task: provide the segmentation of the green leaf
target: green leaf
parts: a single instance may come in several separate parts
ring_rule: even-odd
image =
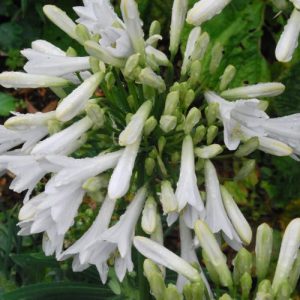
[[[58,267],[58,262],[53,258],[55,257],[49,257],[45,256],[42,252],[38,253],[33,253],[15,254],[11,254],[10,256],[13,261],[18,265],[22,267],[27,267],[32,265],[42,267],[42,266],[47,267]]]
[[[60,299],[67,300],[79,300],[86,299],[84,300],[103,299],[117,299],[111,291],[98,285],[83,284],[79,282],[57,282],[53,283],[48,283],[36,284],[23,287],[16,290],[12,292],[6,293],[2,295],[1,300],[42,300],[56,300]]]
[[[5,93],[0,93],[0,116],[9,116],[11,111],[14,111],[16,107],[16,99],[10,95]]]

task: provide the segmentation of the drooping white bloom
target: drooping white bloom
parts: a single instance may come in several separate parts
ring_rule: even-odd
[[[279,256],[275,273],[272,284],[272,287],[276,295],[281,283],[285,280],[288,280],[289,275],[297,256],[300,245],[300,218],[296,218],[290,222],[285,231],[282,242]]]
[[[242,139],[246,140],[252,137],[258,137],[259,141],[259,149],[268,153],[279,156],[287,156],[292,154],[293,150],[290,146],[284,143],[280,135],[276,136],[275,134],[271,135],[268,128],[269,120],[276,120],[276,118],[272,119],[264,112],[260,101],[256,99],[243,100],[239,100],[232,102],[227,101],[212,92],[206,92],[205,95],[206,100],[210,103],[219,103],[219,117],[222,121],[224,126],[224,139],[226,147],[230,150],[236,150]],[[294,118],[292,114],[291,119]],[[278,128],[279,131],[282,130]]]
[[[225,240],[227,241],[230,246],[236,250],[240,248],[242,243],[239,237],[231,223],[228,217],[224,207],[221,195],[220,187],[219,182],[215,168],[209,160],[205,160],[205,176],[206,198],[206,222],[214,234],[215,233],[222,232]]]
[[[62,101],[58,106],[56,110],[56,116],[58,120],[65,122],[70,120],[84,110],[85,106],[86,106],[87,102],[94,93],[97,88],[101,82],[104,76],[103,72],[99,72],[87,79],[70,94],[65,98]]]
[[[277,96],[284,92],[285,88],[285,87],[282,83],[276,82],[271,82],[269,83],[262,83],[240,87],[235,88],[223,91],[221,94],[222,97],[229,99],[246,99],[260,97],[272,97]]]
[[[150,101],[145,101],[140,107],[137,111],[132,117],[129,123],[126,127],[121,133],[119,137],[119,144],[122,146],[130,145],[136,142],[140,137],[142,133],[144,125],[149,115],[152,108],[152,102]]]
[[[298,41],[300,32],[300,11],[299,11],[295,8],[292,13],[291,17],[289,18],[288,22],[284,28],[284,30],[280,37],[280,38],[276,47],[275,54],[277,60],[283,62],[287,62],[291,60],[294,52],[298,45]]]
[[[208,282],[204,274],[200,265],[196,254],[192,237],[191,230],[186,226],[184,221],[182,217],[180,217],[179,222],[180,237],[181,253],[180,257],[192,265],[196,264],[200,271],[200,275],[204,283],[209,294],[210,298],[214,298]],[[184,276],[180,275],[178,275],[177,281],[176,285],[178,290],[182,292],[184,286],[188,281]]]
[[[127,192],[129,188],[136,157],[138,153],[140,143],[140,139],[133,144],[126,146],[122,155],[119,160],[117,165],[113,172],[113,173],[109,182],[108,190],[108,194],[111,199],[115,199],[123,197]]]
[[[44,41],[36,41],[32,43],[32,49],[25,49],[21,51],[21,54],[28,59],[28,62],[25,64],[24,69],[27,73],[32,74],[37,74],[53,76],[61,76],[65,78],[70,79],[67,75],[73,73],[90,69],[89,57],[72,57],[66,56],[66,53],[48,42]]]
[[[231,195],[224,186],[221,186],[221,192],[223,201],[227,214],[231,221],[234,228],[243,242],[247,244],[247,245],[250,244],[252,237],[252,232],[251,228],[249,224],[238,207]]]
[[[59,77],[43,75],[31,74],[20,72],[14,72],[9,71],[0,73],[0,85],[6,88],[31,88],[54,87],[61,87],[66,86],[71,83],[67,80]]]
[[[170,45],[169,49],[172,54],[174,55],[177,53],[180,42],[180,38],[181,34],[185,21],[187,11],[188,7],[188,1],[186,0],[174,0],[172,10],[171,26],[170,31]]]
[[[65,12],[59,8],[54,5],[46,5],[43,7],[43,11],[48,18],[58,27],[62,30],[72,38],[76,40],[78,40],[78,38],[76,34],[76,25],[71,18],[67,16],[66,12]]]
[[[121,3],[121,10],[123,19],[125,24],[126,30],[129,36],[132,43],[133,47],[136,52],[141,54],[143,58],[145,53],[145,48],[144,33],[142,27],[142,22],[139,15],[138,7],[135,1],[133,0],[122,0]]]
[[[181,158],[180,173],[175,194],[178,202],[178,210],[179,212],[185,208],[188,203],[198,214],[202,219],[205,215],[204,205],[203,203],[198,189],[197,182],[197,178],[195,172],[194,149],[192,138],[191,138],[190,134],[184,138],[182,148]]]
[[[141,254],[148,258],[152,260],[156,263],[164,266],[169,269],[174,271],[184,276],[191,281],[194,282],[201,280],[201,277],[198,271],[187,262],[163,246],[147,238],[139,236],[134,236],[134,245]]]
[[[213,0],[215,1],[207,0],[200,0],[194,5],[192,9],[189,10],[187,17],[187,21],[188,23],[196,26],[200,25],[204,22],[211,19],[212,18],[216,15],[220,13],[225,7],[225,6],[229,4],[231,0]]]

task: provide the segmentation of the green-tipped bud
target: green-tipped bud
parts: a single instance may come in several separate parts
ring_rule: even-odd
[[[223,148],[218,144],[212,144],[212,145],[199,148],[196,148],[195,151],[196,156],[203,159],[209,159],[213,158],[223,152]]]
[[[238,181],[246,178],[255,170],[256,162],[254,159],[252,160],[246,160],[243,164],[237,175],[236,175],[234,179]]]
[[[179,82],[175,82],[170,88],[170,90],[169,88],[170,92],[175,91],[180,91],[180,83]]]
[[[241,289],[242,293],[242,299],[246,300],[250,298],[250,293],[252,286],[252,278],[250,274],[246,272],[246,273],[243,274],[240,280]]]
[[[178,106],[180,93],[178,92],[180,91],[173,91],[168,94],[166,99],[165,106],[164,110],[163,115],[173,115],[175,112]]]
[[[296,286],[300,276],[300,251],[299,249],[296,260],[293,265],[292,269],[289,276],[289,283],[292,291],[294,290]]]
[[[51,120],[50,120],[47,122],[47,126],[49,134],[52,135],[56,133],[57,133],[62,130],[62,122],[59,121],[55,119]]]
[[[205,299],[205,287],[203,281],[199,281],[201,282],[193,283],[191,285],[192,295],[192,299],[195,299],[200,300]]]
[[[223,254],[213,234],[205,222],[198,220],[195,224],[195,232],[201,246],[207,255],[210,261],[213,265],[215,269],[219,276],[219,279],[222,285],[231,288],[233,284],[231,274]]]
[[[101,38],[99,34],[94,34],[91,36],[91,40],[96,42],[99,43],[100,38]]]
[[[220,281],[219,276],[214,266],[210,260],[208,256],[204,250],[203,249],[202,254],[203,260],[209,275],[209,276],[214,283],[218,286],[220,285]]]
[[[179,162],[181,157],[179,152],[177,151],[173,152],[172,151],[171,157],[171,161],[173,164],[177,164]]]
[[[177,124],[177,118],[178,117],[169,115],[165,115],[161,117],[160,122],[160,128],[166,133],[170,132],[170,131],[174,130]]]
[[[193,297],[192,288],[192,284],[189,282],[188,282],[184,285],[183,289],[183,293],[184,297],[185,300],[191,300],[195,299]]]
[[[238,150],[236,151],[234,155],[237,157],[242,157],[247,156],[253,152],[257,149],[258,149],[259,145],[259,140],[257,137],[253,137],[249,139],[244,143],[244,144],[240,146]]]
[[[195,85],[200,82],[201,68],[201,63],[198,59],[191,64],[190,71],[190,81],[191,85]]]
[[[150,234],[151,234],[155,231],[156,227],[156,219],[157,205],[155,199],[152,197],[148,197],[145,203],[144,208],[142,214],[141,226],[145,233]]]
[[[289,300],[292,292],[290,285],[288,280],[284,280],[279,286],[276,296],[276,300]]]
[[[150,287],[151,293],[154,297],[157,300],[164,300],[164,293],[166,288],[165,285],[163,277],[161,273],[154,273],[150,275],[152,276],[147,277]]]
[[[156,216],[156,226],[155,230],[151,235],[151,239],[162,245],[163,245],[164,239],[164,234],[162,224],[161,218],[159,213],[157,213]],[[164,270],[165,269],[161,266],[160,266],[163,272]]]
[[[148,278],[155,273],[160,273],[160,270],[158,266],[153,261],[149,259],[145,259],[143,265],[143,269],[145,277]]]
[[[267,293],[271,293],[272,289],[271,283],[270,280],[266,279],[262,281],[261,281],[258,286],[258,291],[260,292]]]
[[[131,113],[127,113],[125,118],[126,124],[127,126],[129,124],[133,116],[133,114]]]
[[[89,118],[93,121],[94,125],[98,128],[100,128],[104,125],[105,121],[105,113],[103,109],[99,107],[100,106],[95,103],[88,103],[86,106],[85,110]]]
[[[211,51],[211,60],[209,68],[210,74],[214,74],[217,70],[221,62],[223,55],[223,47],[220,43],[216,43],[213,47]]]
[[[206,133],[206,129],[204,125],[201,125],[197,127],[193,136],[193,143],[196,145],[200,143],[204,138]]]
[[[125,67],[123,72],[125,77],[127,77],[131,79],[135,79],[131,77],[134,72],[135,68],[139,65],[140,59],[140,54],[138,53],[131,55],[126,62]]]
[[[210,38],[207,32],[205,32],[201,34],[197,41],[195,45],[194,50],[191,56],[191,61],[200,60],[203,58],[209,44]]]
[[[240,282],[242,275],[245,273],[251,274],[252,266],[252,257],[251,253],[244,248],[241,248],[237,254],[233,262],[234,266],[233,278],[236,285],[238,285]]]
[[[144,132],[145,136],[149,136],[153,131],[156,127],[157,125],[157,121],[154,116],[152,116],[146,120],[144,127]]]
[[[159,70],[159,66],[169,66],[170,62],[168,59],[168,58],[162,51],[158,50],[155,48],[151,46],[148,46],[146,49],[147,59],[149,59],[150,58],[158,67],[157,69]]]
[[[92,177],[88,179],[83,183],[82,188],[86,191],[90,193],[94,193],[107,186],[108,185],[108,181],[106,177],[102,176],[95,176],[97,177]]]
[[[191,89],[187,91],[185,95],[183,103],[185,108],[187,109],[193,102],[195,99],[195,92]]]
[[[162,181],[161,186],[160,202],[161,202],[164,214],[170,213],[171,212],[175,212],[177,209],[177,200],[174,193],[173,189],[170,182],[168,181]]]
[[[271,256],[272,252],[273,240],[273,231],[271,227],[267,224],[265,223],[259,226],[257,230],[256,239],[255,253],[256,257],[256,274],[257,276],[259,281],[260,281],[265,278],[268,272]]]
[[[196,125],[198,124],[201,118],[201,111],[198,109],[194,107],[189,111],[189,112],[187,116],[185,121],[184,128],[185,134],[190,134],[190,133],[195,126]]]
[[[108,90],[110,90],[115,86],[116,80],[114,74],[112,72],[108,72],[105,76],[105,80]]]
[[[72,47],[68,47],[67,51],[66,52],[66,56],[71,57],[76,57],[77,55],[77,51]]]
[[[143,94],[145,99],[154,100],[156,96],[156,94],[155,89],[149,86],[145,85],[143,85]]]
[[[149,35],[150,37],[154,35],[159,35],[161,32],[161,26],[159,21],[155,20],[151,23],[149,31]]]
[[[219,299],[220,300],[232,300],[231,296],[226,293],[227,294],[223,294]]]
[[[198,172],[204,169],[205,163],[205,159],[198,159],[195,165],[196,172],[197,170]],[[201,198],[204,199],[206,198],[202,198],[202,195],[201,194]]]
[[[218,133],[218,127],[214,125],[212,125],[208,127],[207,132],[207,145],[208,145],[212,144]]]
[[[84,43],[84,42],[91,39],[90,33],[89,32],[87,28],[82,24],[78,24],[76,27],[75,31],[78,38],[78,40],[80,40],[83,45]]]
[[[232,65],[228,65],[224,71],[224,72],[220,79],[221,79],[220,84],[220,90],[222,91],[226,89],[235,76],[236,72],[236,68]]]
[[[180,92],[180,99],[185,99],[185,97],[188,91],[189,87],[189,86],[188,82],[182,82],[181,81],[179,90]]]
[[[215,102],[213,103],[209,103],[205,110],[205,114],[207,121],[208,126],[213,125],[215,122],[217,118],[219,108],[219,104]]]
[[[94,57],[90,57],[89,60],[90,66],[92,70],[92,71],[94,74],[100,72],[99,60],[98,59]]]
[[[166,144],[166,138],[164,136],[160,136],[158,140],[158,146],[159,154],[161,155],[163,152],[163,150]]]
[[[145,169],[147,176],[152,176],[154,169],[156,164],[154,159],[150,157],[148,157],[147,159],[146,157],[145,164]]]
[[[159,169],[164,177],[167,177],[168,175],[168,174],[167,170],[163,161],[159,155],[158,154],[156,158],[157,160],[157,164],[159,168]]]
[[[165,290],[163,299],[166,300],[182,300],[182,298],[175,285],[173,284],[168,284],[168,286]]]
[[[147,85],[154,88],[158,90],[159,93],[161,93],[165,91],[166,90],[166,86],[164,81],[161,76],[160,76],[155,73],[149,68],[148,67],[143,69],[142,70],[139,75],[139,81],[143,84]]]

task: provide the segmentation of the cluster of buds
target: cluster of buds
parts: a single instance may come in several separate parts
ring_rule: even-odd
[[[28,59],[23,72],[4,72],[0,74],[0,85],[9,88],[50,88],[60,99],[56,110],[48,113],[16,114],[0,127],[0,168],[16,175],[9,188],[17,192],[27,191],[19,216],[20,235],[43,233],[43,249],[46,255],[56,255],[58,261],[73,257],[73,271],[83,271],[91,265],[96,265],[102,281],[106,282],[109,268],[108,263],[112,264],[120,281],[134,268],[131,256],[132,244],[143,254],[161,266],[157,268],[150,260],[145,260],[145,273],[156,299],[178,298],[182,292],[187,299],[213,298],[215,294],[201,269],[195,251],[196,245],[202,246],[204,262],[214,283],[228,288],[230,292],[237,286],[241,286],[242,295],[246,300],[251,290],[251,262],[244,247],[252,241],[252,230],[226,186],[226,182],[217,174],[218,160],[225,151],[243,163],[236,179],[245,178],[255,167],[255,160],[245,158],[257,149],[278,156],[291,156],[296,160],[300,154],[300,114],[271,119],[266,113],[267,102],[259,99],[277,96],[285,90],[284,84],[270,82],[230,88],[236,73],[235,66],[229,65],[220,71],[224,47],[219,43],[212,43],[208,34],[199,26],[221,12],[231,0],[200,0],[188,11],[188,0],[174,0],[170,32],[170,58],[160,50],[161,30],[158,20],[152,22],[147,38],[143,30],[137,5],[134,0],[121,0],[122,20],[115,12],[108,0],[85,0],[83,6],[73,7],[79,17],[76,24],[65,12],[53,5],[44,6],[45,15],[86,50],[86,56],[79,57],[73,48],[62,50],[47,41],[39,40],[32,43],[32,48],[23,50],[22,54]],[[99,208],[98,214],[88,230],[69,247],[65,241],[66,235],[74,224],[86,196],[93,198]],[[286,254],[281,254],[272,287],[272,293],[280,293],[290,282],[286,283],[292,272],[295,254],[282,272]],[[178,221],[180,226],[181,258],[164,247],[164,226],[170,226]],[[233,278],[215,237],[237,251]],[[265,256],[269,255],[270,245],[261,246],[260,239],[257,244],[257,259],[264,260],[257,269],[257,277],[264,279],[268,268]],[[178,57],[185,20],[193,25],[183,52],[180,70],[175,70],[174,60]],[[178,273],[177,287],[164,285],[162,265]],[[35,187],[47,174],[52,174],[42,193],[36,193]],[[141,215],[141,229],[150,237],[133,237]],[[126,206],[125,213],[112,219],[115,208]],[[299,249],[299,239],[290,234],[287,241]],[[299,225],[292,229],[299,235]]]

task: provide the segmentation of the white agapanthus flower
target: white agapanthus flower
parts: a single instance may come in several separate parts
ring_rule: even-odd
[[[213,233],[217,233],[222,232],[224,238],[229,245],[236,250],[239,250],[242,244],[242,242],[239,237],[236,231],[231,223],[224,206],[221,194],[219,181],[217,175],[214,165],[208,160],[206,160],[205,165],[205,176],[206,198],[206,222],[210,228]]]
[[[62,249],[64,235],[73,224],[76,215],[85,193],[82,187],[83,183],[89,178],[98,175],[115,166],[123,150],[111,153],[103,154],[93,158],[75,159],[66,157],[54,156],[46,158],[52,163],[63,168],[54,176],[50,180],[46,185],[45,191],[26,202],[20,211],[19,216],[20,221],[19,225],[21,228],[19,234],[22,235],[44,232],[43,249],[46,255],[50,255],[55,253],[58,257]]]
[[[270,118],[263,110],[263,106],[260,101],[256,99],[240,100],[229,102],[212,92],[206,92],[205,95],[206,100],[210,103],[219,103],[219,117],[222,121],[224,126],[224,138],[225,144],[229,150],[236,150],[242,140],[246,140],[252,137],[258,137],[259,141],[259,149],[268,153],[279,156],[287,156],[293,153],[298,154],[300,150],[299,147],[299,134],[293,131],[299,127],[299,114],[292,115],[282,118]]]

